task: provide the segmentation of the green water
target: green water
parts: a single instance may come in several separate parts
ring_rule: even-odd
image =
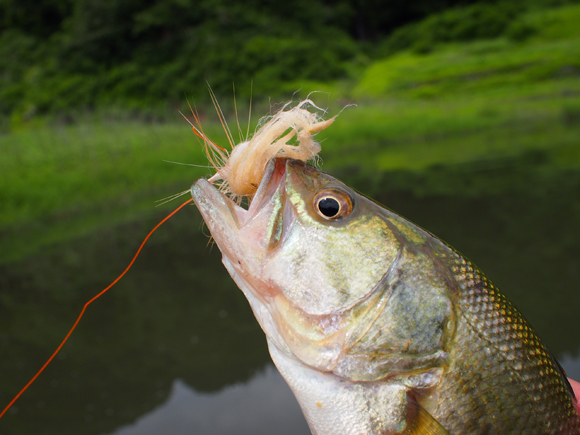
[[[107,294],[90,306],[79,326],[60,354],[0,423],[2,434],[148,434],[159,423],[171,433],[221,433],[206,427],[229,427],[224,433],[249,434],[274,432],[289,419],[295,424],[290,433],[309,433],[290,393],[272,369],[264,337],[245,300],[221,264],[219,251],[208,243],[207,233],[194,206],[187,206],[153,236],[129,274]],[[478,265],[519,307],[572,376],[580,377],[580,339],[575,328],[580,298],[580,231],[580,170],[555,168],[548,153],[528,152],[515,156],[454,165],[433,166],[418,172],[403,170],[376,174],[355,165],[329,164],[326,170],[442,238]],[[47,247],[23,259],[0,265],[0,344],[4,355],[0,362],[0,403],[5,404],[28,381],[65,335],[85,302],[108,284],[125,268],[144,236],[165,213],[165,209],[154,215],[138,218]],[[278,403],[279,415],[267,412],[264,402]],[[227,426],[228,415],[248,420]],[[267,399],[269,394],[279,394],[278,399]],[[240,403],[250,408],[240,412]],[[179,405],[189,409],[180,414]]]

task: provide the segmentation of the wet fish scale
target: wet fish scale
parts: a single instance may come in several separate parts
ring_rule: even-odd
[[[475,266],[439,239],[356,192],[332,177],[296,160],[276,159],[270,162],[264,179],[248,211],[241,209],[204,180],[197,181],[191,192],[224,256],[224,265],[245,294],[268,339],[271,357],[295,394],[314,435],[402,435],[549,434],[580,435],[580,424],[572,391],[562,370],[520,313]],[[278,213],[282,205],[281,235],[276,246],[264,247],[268,232],[256,227],[256,216]],[[338,205],[335,218],[320,210],[320,201],[332,198]]]
[[[450,366],[439,393],[439,405],[435,416],[451,433],[474,434],[492,433],[492,428],[503,427],[505,433],[554,434],[580,434],[580,426],[568,386],[564,383],[554,359],[524,318],[504,295],[471,263],[457,253],[440,255],[442,261],[449,264],[456,287],[457,327],[450,357]],[[509,387],[522,382],[527,386],[524,392]],[[462,414],[453,411],[460,409]]]

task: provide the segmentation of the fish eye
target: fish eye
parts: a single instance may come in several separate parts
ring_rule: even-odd
[[[324,189],[317,194],[314,199],[314,209],[321,217],[327,220],[336,220],[348,216],[352,210],[352,198],[345,192],[336,188],[331,188],[329,189]]]

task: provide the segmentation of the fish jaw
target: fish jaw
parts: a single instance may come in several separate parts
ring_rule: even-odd
[[[286,189],[287,175],[287,159],[272,159],[268,165],[264,177],[248,210],[242,208],[204,179],[198,180],[191,189],[193,198],[222,254],[222,262],[249,302],[254,314],[270,342],[287,355],[296,355],[315,367],[328,370],[342,350],[345,332],[340,330],[341,316],[312,316],[292,304],[275,281],[271,280],[267,273],[273,254],[281,240],[283,226],[288,233],[296,220],[295,211],[288,199]]]
[[[282,202],[270,199],[282,197],[283,183],[284,163],[272,160],[267,167],[261,184],[248,210],[243,208],[205,179],[198,180],[191,188],[192,197],[222,254],[222,262],[249,302],[259,323],[267,336],[272,338],[283,349],[284,341],[280,338],[270,313],[275,291],[261,281],[262,266],[266,259],[267,248],[271,243],[273,235],[279,233],[280,222],[271,218],[278,215]]]
[[[200,179],[194,185],[191,190],[192,196],[206,223],[210,227],[210,231],[221,252],[234,259],[242,259],[245,253],[237,242],[237,234],[242,222],[246,217],[243,209],[237,206],[228,198],[220,192],[210,183],[204,179]]]
[[[259,279],[262,273],[261,268],[272,245],[276,243],[281,231],[281,212],[283,207],[284,187],[285,160],[277,159],[270,162],[267,167],[261,184],[249,208],[246,210],[204,179],[200,179],[191,188],[192,197],[222,254],[244,277]]]

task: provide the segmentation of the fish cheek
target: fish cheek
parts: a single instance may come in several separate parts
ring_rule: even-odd
[[[310,314],[330,314],[350,307],[373,292],[376,285],[386,273],[397,256],[399,244],[382,219],[372,215],[364,215],[352,220],[341,226],[319,222],[303,212],[297,219],[290,234],[286,234],[266,268],[266,277],[278,286],[292,304]]]
[[[373,324],[349,351],[336,371],[342,376],[364,380],[376,380],[395,375],[410,375],[444,367],[447,359],[448,344],[454,333],[455,318],[453,306],[444,279],[439,273],[428,255],[418,251],[411,252],[404,248],[394,268],[389,272],[388,295],[384,308]]]

